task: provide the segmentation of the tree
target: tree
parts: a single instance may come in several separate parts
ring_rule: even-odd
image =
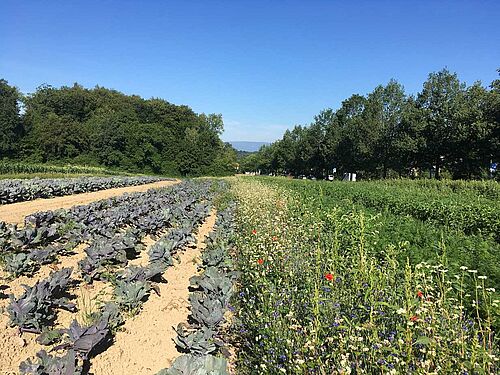
[[[17,149],[17,144],[21,131],[21,124],[19,112],[19,107],[20,95],[18,91],[15,87],[10,86],[6,80],[0,78],[0,158],[7,157],[13,157]]]
[[[397,155],[394,145],[397,130],[401,122],[404,104],[406,99],[403,87],[395,80],[391,80],[386,86],[378,86],[373,92],[368,95],[366,109],[366,117],[370,124],[370,134],[373,139],[372,159],[369,164],[374,168],[382,168],[382,178],[387,177],[388,168],[397,168]]]
[[[494,123],[488,121],[486,116],[488,91],[478,82],[467,88],[463,94],[463,100],[456,115],[458,124],[451,135],[450,168],[453,173],[454,178],[472,178],[472,176],[479,177],[484,169],[488,167],[490,157],[489,142],[493,135],[494,127]]]
[[[488,144],[488,152],[490,156],[491,161],[500,162],[500,78],[492,82],[490,86],[490,90],[487,96],[485,114],[486,120],[490,125],[492,129],[490,138]],[[497,69],[498,73],[500,74],[500,69]]]
[[[227,173],[231,157],[236,162],[236,156],[220,139],[220,135],[223,130],[223,120],[220,114],[199,115],[186,105],[178,106],[157,98],[147,100],[135,95],[125,95],[117,91],[99,87],[89,90],[75,83],[72,87],[53,88],[47,85],[40,86],[36,92],[26,97],[25,123],[27,134],[23,141],[25,158],[38,161],[77,161],[136,172],[193,175]]]
[[[424,110],[426,123],[425,131],[426,145],[426,162],[429,167],[434,165],[436,170],[435,178],[439,179],[441,167],[450,163],[450,154],[452,151],[452,134],[457,131],[459,121],[456,115],[460,112],[463,101],[463,96],[465,85],[460,82],[456,74],[450,73],[446,68],[436,73],[429,74],[427,81],[424,83],[422,92],[417,95],[417,104]]]
[[[223,133],[224,129],[224,125],[223,121],[222,114],[208,114],[210,115],[201,114],[200,119],[205,123],[208,128],[209,131],[214,133],[215,134],[220,135]]]
[[[371,169],[368,161],[372,159],[373,147],[373,137],[370,136],[370,131],[368,122],[364,118],[367,99],[363,96],[355,94],[343,102],[341,107],[336,113],[339,129],[340,127],[340,139],[337,146],[336,152],[340,169],[346,172],[359,171]]]
[[[319,176],[334,167],[341,172],[357,171],[362,177],[387,177],[389,171],[397,171],[400,176],[414,170],[436,167],[436,178],[440,178],[440,172],[443,167],[452,172],[454,178],[467,178],[480,177],[490,161],[500,161],[500,80],[495,80],[488,89],[477,83],[469,87],[459,81],[458,76],[444,69],[436,73],[431,73],[417,97],[406,97],[403,87],[393,79],[385,86],[379,85],[365,97],[356,94],[345,100],[337,111],[327,109],[320,112],[309,126],[297,126],[285,132],[282,139],[260,150],[258,154],[248,156],[248,164],[266,171],[290,171],[296,174],[313,172]]]
[[[88,137],[85,131],[76,120],[66,115],[60,116],[50,112],[48,115],[35,124],[32,130],[31,135],[32,142],[36,142],[36,155],[38,160],[43,162],[52,161],[69,161],[79,155],[88,151],[89,143]]]

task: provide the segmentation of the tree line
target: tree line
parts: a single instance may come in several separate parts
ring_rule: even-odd
[[[57,88],[47,85],[39,86],[34,93],[23,95],[5,80],[0,78],[0,159],[13,159],[29,162],[62,164],[66,163],[99,166],[133,172],[152,173],[170,175],[225,175],[234,173],[236,151],[229,145],[221,141],[220,136],[223,130],[222,116],[217,114],[198,114],[186,105],[174,105],[160,98],[144,99],[136,95],[126,95],[117,91],[97,86],[91,89],[85,88],[78,84]]]
[[[490,163],[500,161],[500,80],[494,80],[489,87],[483,87],[479,81],[469,86],[459,80],[457,74],[445,69],[429,74],[420,92],[415,95],[406,95],[403,86],[393,79],[386,86],[380,85],[367,95],[354,94],[343,102],[338,110],[326,109],[320,112],[309,126],[298,126],[286,131],[281,139],[268,146],[262,147],[259,152],[248,156],[241,165],[244,170],[260,170],[267,173],[302,174],[321,176],[332,173],[334,167],[339,172],[356,172],[364,178],[379,178],[431,174],[437,178],[444,177],[469,179],[485,177],[489,173]]]

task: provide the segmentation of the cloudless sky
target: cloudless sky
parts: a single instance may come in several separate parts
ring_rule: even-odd
[[[87,87],[98,85],[147,98],[160,97],[176,104],[187,104],[197,112],[222,113],[225,121],[224,140],[271,141],[280,138],[284,130],[298,124],[308,124],[319,111],[327,107],[338,108],[342,101],[354,93],[365,94],[395,77],[410,94],[418,92],[429,73],[447,67],[468,84],[480,79],[485,86],[498,77],[496,69],[500,67],[500,0],[486,1],[401,1],[319,1],[311,0],[291,1],[227,0],[132,1],[122,0],[48,1],[0,0],[0,76],[27,94],[43,83],[58,86],[79,83]]]

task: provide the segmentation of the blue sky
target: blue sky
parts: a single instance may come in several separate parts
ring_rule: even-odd
[[[364,94],[393,77],[403,84],[409,93],[417,93],[429,73],[445,67],[458,73],[460,78],[469,84],[477,80],[487,84],[498,77],[496,70],[500,65],[500,1],[305,1],[245,1],[241,0],[219,1],[125,1],[21,1],[1,0],[0,5],[0,75],[25,92],[33,92],[42,82],[57,86],[78,82],[88,87],[99,85],[146,97],[160,97],[176,104],[187,104],[197,112],[222,113],[225,121],[224,140],[271,141],[280,138],[284,130],[298,124],[308,124],[322,108],[338,108],[342,100],[354,93]]]

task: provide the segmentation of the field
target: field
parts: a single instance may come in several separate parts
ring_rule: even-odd
[[[492,374],[499,373],[499,343],[496,333],[500,327],[500,267],[500,189],[497,183],[441,182],[393,180],[353,183],[290,180],[283,178],[233,177],[172,182],[173,186],[134,192],[56,209],[57,203],[45,203],[54,210],[32,213],[22,220],[0,223],[1,271],[0,367],[8,373],[37,374]]]
[[[498,266],[498,232],[494,232],[499,217],[498,202],[478,194],[473,185],[462,194],[445,191],[444,184],[433,191],[414,183],[328,183],[276,179],[240,180],[235,185],[240,208],[241,234],[238,242],[240,278],[239,323],[241,346],[240,368],[242,373],[315,373],[319,374],[376,373],[498,373],[498,343],[495,331],[499,325]]]
[[[21,162],[17,162],[6,160],[0,160],[0,178],[5,178],[5,176],[9,176],[24,175],[28,178],[34,175],[90,175],[94,176],[97,175],[122,175],[127,173],[114,171],[112,170],[99,167],[73,165],[59,166],[53,165]]]

